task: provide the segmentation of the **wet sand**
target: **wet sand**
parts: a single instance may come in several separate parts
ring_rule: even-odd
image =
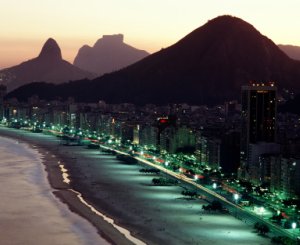
[[[110,244],[98,234],[96,229],[89,222],[68,209],[68,207],[55,197],[47,179],[47,174],[44,169],[41,159],[41,155],[35,150],[30,148],[28,144],[15,141],[17,140],[0,137],[0,191],[1,195],[0,210],[0,245],[10,245],[24,244],[37,245],[41,244],[46,245],[92,245],[97,244],[106,245]]]
[[[201,200],[188,200],[181,198],[181,186],[174,186],[160,187],[151,185],[151,180],[156,176],[139,173],[140,165],[127,165],[117,159],[112,155],[108,155],[99,151],[87,149],[81,146],[62,146],[56,137],[0,128],[0,134],[24,140],[40,151],[44,156],[44,162],[51,186],[56,189],[55,194],[75,212],[89,220],[97,229],[99,233],[114,244],[130,244],[131,242],[127,239],[111,225],[96,215],[77,198],[77,194],[68,190],[70,188],[82,193],[83,198],[96,209],[114,219],[116,223],[130,230],[133,235],[148,244],[220,244],[224,245],[243,244],[270,244],[270,240],[259,236],[253,232],[252,227],[229,215],[207,213],[203,212],[201,208],[205,201]],[[64,164],[69,171],[71,181],[70,185],[63,183],[58,163]]]
[[[30,133],[18,130],[12,130],[0,127],[0,136],[2,136],[18,140],[17,142],[23,142],[28,144],[40,153],[47,174],[47,178],[53,190],[53,194],[69,207],[70,210],[84,218],[92,224],[97,230],[101,237],[105,239],[108,242],[101,241],[100,236],[98,241],[94,239],[92,242],[88,241],[84,241],[82,244],[106,244],[133,244],[122,234],[106,221],[95,215],[95,213],[78,199],[78,194],[70,190],[72,187],[63,181],[61,169],[60,169],[59,165],[67,160],[71,160],[68,156],[65,160],[65,156],[61,154],[58,154],[57,147],[58,141],[53,137],[49,137],[51,138],[49,142],[46,141],[40,142],[40,138],[35,138],[36,134],[30,134]],[[75,244],[75,241],[71,241],[62,242],[61,244]],[[2,243],[5,244],[15,244],[13,243]],[[5,207],[0,210],[4,211]]]

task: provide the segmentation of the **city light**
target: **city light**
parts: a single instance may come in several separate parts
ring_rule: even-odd
[[[259,210],[260,214],[262,215],[263,214],[265,210],[264,207],[260,207]]]
[[[236,192],[233,196],[236,203],[238,202],[239,196]]]
[[[150,127],[145,119],[145,125],[141,120],[140,135],[133,130],[137,122],[133,121],[126,122],[131,118],[124,115],[124,119],[116,115],[117,121],[111,120],[111,116],[107,115],[106,119],[100,122],[88,123],[89,112],[87,112],[87,122],[76,121],[69,123],[66,118],[59,123],[65,127],[60,127],[58,122],[38,114],[31,118],[27,116],[23,118],[10,116],[9,123],[14,127],[32,131],[36,133],[43,130],[59,137],[60,145],[74,145],[78,143],[91,148],[96,144],[97,148],[106,149],[109,153],[125,155],[148,165],[154,173],[164,172],[178,179],[178,183],[183,181],[204,191],[228,207],[230,213],[239,218],[245,213],[257,220],[262,221],[270,227],[274,225],[279,230],[285,231],[288,236],[296,232],[300,212],[295,204],[297,200],[293,196],[288,200],[286,194],[275,190],[271,192],[272,186],[268,183],[269,179],[264,179],[257,174],[252,177],[258,181],[241,178],[246,172],[239,175],[235,172],[226,174],[226,165],[222,165],[219,154],[221,141],[207,136],[200,131],[191,138],[189,136],[192,131],[188,130],[179,131],[180,125],[176,128],[164,118],[160,118],[159,125],[154,118]],[[298,166],[296,158],[290,158],[280,164],[294,171]],[[236,150],[239,156],[247,160],[247,156],[253,153],[246,148]],[[264,145],[259,142],[251,145],[251,150],[269,149],[271,145]],[[260,91],[261,87],[255,85],[255,96],[264,90]],[[277,118],[275,114],[268,119],[272,124]],[[216,115],[215,120],[221,121],[225,118],[221,115]],[[294,124],[300,127],[300,120],[297,116]],[[189,144],[192,138],[191,149],[185,149],[185,144]],[[259,158],[258,163],[263,165],[264,155]],[[258,123],[257,117],[252,117],[251,122]],[[18,113],[22,116],[23,110],[18,109]],[[211,161],[208,154],[214,154]],[[221,110],[225,109],[221,106],[217,106]],[[271,129],[270,124],[266,129]],[[29,125],[25,125],[28,119]],[[242,165],[238,170],[242,170]]]

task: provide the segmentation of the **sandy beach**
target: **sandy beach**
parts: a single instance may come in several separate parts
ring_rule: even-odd
[[[0,210],[0,243],[3,245],[15,245],[20,244],[37,245],[41,244],[46,245],[90,245],[97,244],[106,245],[110,244],[102,237],[98,235],[96,228],[86,220],[68,209],[69,208],[53,195],[53,189],[50,185],[47,179],[47,174],[42,163],[41,156],[37,151],[31,148],[28,144],[12,139],[0,137],[0,191],[1,195]]]
[[[30,147],[36,150],[40,153],[43,164],[46,171],[48,181],[53,189],[53,194],[62,202],[66,204],[70,210],[84,218],[96,228],[101,238],[104,238],[106,242],[99,240],[95,240],[91,243],[87,240],[82,244],[98,244],[133,244],[122,234],[109,223],[103,219],[96,216],[94,212],[80,201],[77,193],[69,190],[73,188],[63,181],[61,169],[60,169],[59,165],[71,160],[69,157],[62,154],[57,151],[59,142],[55,137],[47,136],[48,140],[41,142],[39,137],[36,139],[37,134],[31,134],[27,132],[18,130],[16,131],[0,127],[0,135],[8,138],[17,139],[16,143],[24,142],[30,145]],[[68,241],[75,245],[75,242]]]
[[[43,155],[43,160],[50,184],[54,190],[54,194],[74,212],[85,218],[97,228],[99,234],[112,244],[140,244],[144,242],[148,244],[217,244],[224,245],[243,244],[247,245],[270,244],[270,240],[257,235],[253,230],[251,226],[227,214],[202,212],[202,207],[206,202],[202,200],[186,200],[181,196],[182,186],[152,186],[151,179],[157,176],[140,173],[141,165],[128,165],[116,159],[116,157],[96,150],[92,150],[82,146],[63,146],[56,137],[40,134],[36,134],[23,131],[4,128],[0,128],[0,135],[15,138],[28,143]],[[108,222],[80,200],[77,192],[81,193],[82,197],[93,207],[100,212],[113,219],[115,223],[129,230],[133,236],[140,240],[131,241],[114,226]],[[70,176],[70,184],[64,183],[59,165],[64,165]]]

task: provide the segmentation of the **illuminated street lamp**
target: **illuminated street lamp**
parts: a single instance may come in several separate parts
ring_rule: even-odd
[[[260,207],[259,210],[259,212],[261,216],[262,218],[265,211],[264,207]]]
[[[297,227],[297,223],[296,222],[292,222],[291,226],[292,228],[292,232],[294,235]]]
[[[214,190],[215,189],[217,188],[217,184],[215,183],[214,182],[212,186]]]
[[[235,196],[233,196],[236,203],[238,202],[239,196],[236,192],[234,195]]]

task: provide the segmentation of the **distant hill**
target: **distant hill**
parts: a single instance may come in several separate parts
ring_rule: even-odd
[[[100,75],[118,70],[134,63],[149,55],[146,51],[137,49],[126,44],[123,41],[124,38],[122,34],[115,35],[105,35],[95,43],[96,44],[92,47],[85,45],[80,49],[74,61],[74,65],[80,68]]]
[[[53,38],[49,38],[44,45],[38,57],[22,63],[19,65],[4,69],[0,71],[0,81],[6,85],[7,85],[9,91],[28,83],[40,81],[44,81],[58,84],[59,83],[66,82],[70,80],[76,80],[84,78],[90,78],[95,77],[95,74],[82,70],[74,66],[68,62],[62,59],[61,51],[57,43]]]
[[[280,44],[277,46],[291,58],[296,60],[300,60],[300,48],[299,46],[287,45],[282,45]]]
[[[54,94],[47,94],[47,98],[54,97],[60,93],[64,99],[71,95],[78,101],[93,101],[104,100],[110,103],[131,102],[139,104],[152,103],[161,104],[186,102],[192,104],[207,104],[211,105],[222,103],[226,100],[239,99],[241,92],[241,86],[252,80],[263,81],[275,81],[279,89],[284,88],[292,89],[295,93],[300,90],[300,62],[291,59],[284,53],[269,39],[258,32],[253,26],[239,18],[228,16],[221,16],[207,22],[201,27],[195,30],[173,45],[149,56],[134,64],[119,71],[97,78],[90,82],[82,81],[57,86]],[[20,89],[9,95],[21,98],[25,98],[33,94],[29,87]],[[40,84],[34,92],[38,94],[45,88]]]

